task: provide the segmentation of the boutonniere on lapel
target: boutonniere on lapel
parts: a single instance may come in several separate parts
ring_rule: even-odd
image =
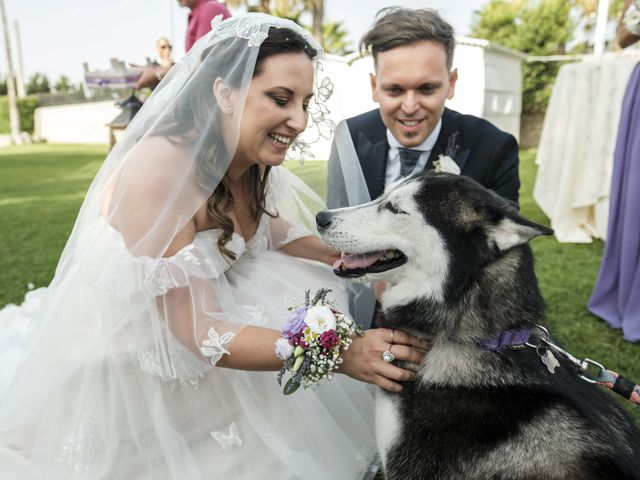
[[[453,159],[456,155],[459,149],[459,145],[457,143],[457,139],[459,132],[454,132],[448,139],[444,154],[440,154],[437,160],[433,162],[434,171],[454,174],[459,175],[461,171],[458,165]]]

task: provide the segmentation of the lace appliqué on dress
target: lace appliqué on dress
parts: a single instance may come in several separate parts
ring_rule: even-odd
[[[155,351],[151,350],[144,351],[138,350],[138,360],[142,371],[150,375],[155,376],[161,376],[162,372],[160,366],[158,355]]]
[[[209,359],[210,363],[214,366],[219,361],[223,354],[229,355],[231,353],[223,347],[223,345],[229,343],[236,334],[232,332],[228,332],[220,336],[212,326],[208,331],[208,338],[202,341],[201,344],[200,350],[203,356]]]
[[[191,356],[185,355],[181,355],[180,362],[176,369],[175,378],[163,376],[158,356],[156,352],[152,350],[146,351],[138,351],[138,357],[139,363],[142,371],[149,375],[158,377],[164,382],[168,382],[170,391],[174,392],[180,388],[186,387],[190,387],[194,390],[198,389],[200,385],[200,380],[204,378],[204,374],[201,367],[202,361],[197,359],[189,350],[188,354]],[[189,358],[192,358],[191,363],[189,363]]]
[[[95,464],[100,448],[98,441],[98,432],[96,420],[91,416],[85,413],[82,417],[76,431],[64,437],[61,446],[62,452],[59,457],[59,460],[72,468],[76,475],[82,475],[90,472]]]
[[[268,318],[264,314],[264,307],[259,305],[241,305],[241,310],[249,316],[248,324],[256,326],[263,326],[268,322]]]
[[[228,451],[236,447],[241,447],[243,444],[243,442],[239,435],[238,429],[234,421],[229,427],[229,432],[227,433],[220,431],[215,431],[211,432],[211,436],[218,442],[222,450]]]

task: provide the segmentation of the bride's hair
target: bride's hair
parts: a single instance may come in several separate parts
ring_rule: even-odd
[[[229,36],[203,50],[200,56],[199,74],[186,82],[180,96],[184,100],[173,105],[158,131],[159,135],[199,152],[195,162],[196,177],[199,185],[206,191],[212,179],[219,178],[220,165],[229,165],[231,154],[224,145],[221,124],[222,113],[212,89],[213,81],[218,78],[224,79],[225,83],[234,88],[240,88],[246,72],[244,64],[238,64],[238,58],[244,58],[239,50],[248,48],[246,42],[240,42],[236,36]],[[264,60],[274,55],[292,53],[304,53],[312,60],[316,59],[319,53],[302,35],[288,28],[271,27],[258,50],[254,68],[250,75],[254,78],[262,72]],[[224,246],[230,241],[235,226],[228,214],[233,206],[233,197],[229,189],[227,179],[224,175],[207,201],[207,213],[210,219],[223,230],[218,240],[218,249],[226,256],[235,259],[235,253]],[[271,213],[267,211],[265,201],[267,179],[271,168],[252,165],[247,173],[250,187],[250,207],[253,218],[257,221],[263,213],[275,217],[277,212]]]
[[[278,28],[272,27],[269,31],[267,38],[263,41],[259,49],[253,74],[254,78],[261,73],[264,60],[274,55],[286,53],[305,53],[312,61],[319,54],[301,35],[287,28]],[[228,186],[226,175],[220,182],[213,193],[209,198],[207,204],[207,213],[210,219],[222,228],[222,234],[218,240],[218,247],[222,253],[235,260],[235,253],[225,247],[230,240],[234,231],[233,222],[227,213],[233,208],[233,197]],[[273,217],[277,216],[277,212],[272,213],[267,210],[265,201],[267,180],[271,167],[267,166],[262,168],[258,165],[252,165],[247,172],[250,191],[249,199],[251,212],[254,220],[258,221],[262,213]],[[219,114],[219,108],[216,104],[215,113]],[[206,166],[202,164],[201,169],[206,171]],[[204,51],[203,57],[210,52]],[[201,170],[198,174],[205,174]],[[221,52],[215,52],[217,56]],[[217,155],[223,152],[216,152]]]

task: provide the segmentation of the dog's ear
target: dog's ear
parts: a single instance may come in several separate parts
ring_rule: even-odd
[[[528,220],[514,212],[509,212],[500,219],[489,228],[487,234],[489,238],[496,246],[499,250],[504,251],[515,246],[523,244],[536,237],[542,235],[548,236],[553,234],[553,230],[547,227]]]

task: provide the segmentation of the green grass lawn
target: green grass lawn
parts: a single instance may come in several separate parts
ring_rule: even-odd
[[[33,283],[36,287],[48,285],[53,275],[57,260],[69,234],[86,190],[107,152],[104,146],[62,146],[34,145],[29,147],[0,149],[0,294],[0,305],[21,301],[29,283]],[[640,345],[623,341],[621,332],[608,328],[606,324],[588,313],[586,305],[595,281],[604,244],[599,241],[589,244],[560,244],[553,237],[533,239],[532,246],[536,256],[536,269],[543,294],[547,302],[549,323],[552,332],[574,356],[592,358],[630,378],[640,381]],[[521,200],[522,214],[534,221],[548,225],[548,220],[533,201],[532,192],[535,177],[534,150],[522,152],[521,176],[522,180]],[[326,191],[326,162],[308,161],[303,166],[288,161],[286,166],[300,176],[324,198]],[[640,408],[628,404],[628,409],[640,422]]]

